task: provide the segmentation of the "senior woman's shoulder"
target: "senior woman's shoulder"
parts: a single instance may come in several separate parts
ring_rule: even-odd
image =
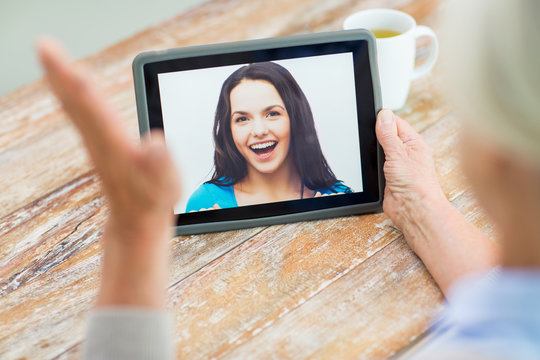
[[[210,208],[217,204],[220,208],[235,207],[237,206],[233,185],[223,186],[207,182],[200,185],[189,198],[186,208],[186,212],[197,211]]]

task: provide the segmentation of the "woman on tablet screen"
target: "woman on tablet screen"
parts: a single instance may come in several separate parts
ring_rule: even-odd
[[[351,189],[338,180],[330,168],[322,152],[316,133],[312,112],[306,97],[297,83],[288,70],[278,64],[270,62],[261,62],[241,67],[228,77],[222,87],[216,110],[213,132],[215,146],[214,165],[215,169],[212,178],[200,186],[191,196],[187,205],[186,212],[223,208],[315,197],[340,193],[352,193]]]

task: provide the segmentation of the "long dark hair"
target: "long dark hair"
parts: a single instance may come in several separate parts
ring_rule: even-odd
[[[230,93],[243,79],[263,80],[273,84],[283,101],[290,120],[290,129],[291,139],[289,153],[303,185],[311,189],[332,188],[338,181],[328,164],[322,152],[315,129],[311,108],[305,95],[296,81],[287,69],[273,62],[260,62],[244,66],[232,73],[225,81],[222,86],[216,110],[213,131],[213,135],[215,146],[214,162],[215,168],[212,178],[207,182],[222,186],[233,185],[242,180],[247,174],[247,162],[237,149],[233,140],[231,130],[231,114]]]

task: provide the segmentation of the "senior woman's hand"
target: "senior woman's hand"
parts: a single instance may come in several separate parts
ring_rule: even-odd
[[[104,261],[101,287],[97,305],[127,305],[163,308],[166,301],[166,288],[168,276],[168,245],[171,237],[174,218],[172,209],[180,194],[178,174],[167,151],[162,133],[156,132],[145,138],[139,146],[131,142],[119,117],[105,101],[104,96],[94,84],[85,70],[71,62],[62,47],[51,39],[41,39],[38,44],[39,56],[47,77],[53,90],[60,100],[64,108],[81,134],[90,156],[102,181],[103,190],[108,200],[110,212],[104,235]]]
[[[396,226],[404,231],[416,221],[415,217],[422,208],[429,202],[436,202],[447,201],[438,182],[434,166],[431,149],[422,138],[406,121],[395,115],[389,110],[382,110],[379,115],[376,129],[377,137],[384,150],[386,159],[384,166],[384,172],[386,180],[385,197],[383,204],[384,212],[389,216]]]
[[[498,263],[499,248],[475,227],[470,224],[447,200],[438,182],[432,156],[432,151],[422,138],[406,121],[395,115],[389,110],[382,110],[378,115],[376,130],[377,137],[385,153],[384,175],[386,179],[385,198],[383,204],[384,211],[403,233],[407,242],[422,260],[445,294],[452,283],[464,276],[476,272],[489,270]]]

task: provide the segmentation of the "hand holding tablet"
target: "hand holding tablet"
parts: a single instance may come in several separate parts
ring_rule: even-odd
[[[196,233],[291,221],[297,221],[381,210],[383,188],[382,154],[375,137],[375,121],[380,101],[373,36],[366,30],[340,32],[298,36],[176,49],[155,53],[143,53],[135,59],[133,66],[141,135],[154,128],[163,129],[169,150],[181,173],[185,192],[173,212],[178,215],[177,233]]]

